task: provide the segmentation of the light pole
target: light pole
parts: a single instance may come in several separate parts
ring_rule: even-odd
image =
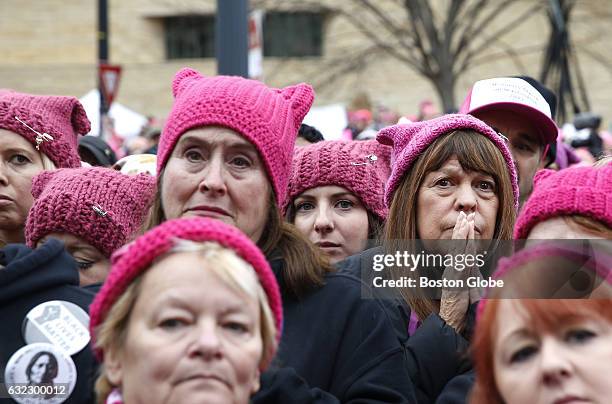
[[[217,68],[218,74],[227,75],[236,75],[244,77],[248,77],[248,0],[217,0],[217,15],[215,33],[215,50],[218,66]]]

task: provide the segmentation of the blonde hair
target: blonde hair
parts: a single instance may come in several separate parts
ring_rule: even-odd
[[[276,335],[281,331],[276,329],[274,317],[265,292],[258,279],[254,268],[240,257],[232,250],[224,247],[215,242],[195,242],[190,240],[176,239],[175,244],[169,252],[157,258],[151,265],[171,254],[183,252],[201,252],[207,264],[206,270],[210,270],[222,281],[234,291],[252,297],[258,301],[260,310],[261,337],[263,346],[263,352],[260,361],[260,369],[270,363],[277,348]],[[95,348],[107,352],[120,352],[127,339],[127,333],[131,314],[139,295],[144,272],[134,279],[109,310],[103,322],[95,329],[96,341]],[[98,404],[104,404],[108,396],[115,387],[107,377],[103,362],[100,367],[99,374],[95,384],[95,388]]]
[[[612,155],[605,155],[607,156],[602,156],[596,161],[592,164],[592,166],[598,168],[602,168],[608,165],[608,164],[612,164]]]
[[[42,152],[39,152],[40,157],[42,162],[43,170],[47,171],[48,170],[56,170],[57,168],[55,164],[47,155]]]

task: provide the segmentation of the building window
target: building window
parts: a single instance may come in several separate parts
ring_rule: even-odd
[[[266,12],[263,26],[264,46],[264,56],[273,57],[303,57],[322,56],[323,23],[324,17],[323,13],[309,12]]]
[[[196,58],[215,58],[215,17],[212,15],[192,15],[190,16],[178,16],[168,17],[164,18],[165,30],[166,54],[167,59]]]

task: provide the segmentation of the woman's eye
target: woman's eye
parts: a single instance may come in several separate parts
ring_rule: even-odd
[[[314,205],[312,203],[308,202],[301,202],[296,205],[296,211],[308,211],[314,209]]]
[[[198,162],[202,160],[203,160],[202,154],[198,151],[194,149],[189,149],[184,154],[186,159],[191,162]]]
[[[537,351],[537,348],[534,346],[527,346],[513,353],[510,359],[510,363],[518,363],[523,362],[527,360],[533,356]]]
[[[19,165],[23,165],[29,163],[31,163],[31,160],[25,156],[21,154],[17,154],[12,156],[10,161],[14,164]]]
[[[591,331],[582,329],[578,329],[576,330],[572,330],[567,333],[565,338],[567,342],[580,344],[585,343],[597,335]]]
[[[450,180],[446,179],[439,179],[435,184],[435,185],[440,187],[445,188],[449,187],[451,184]]]
[[[352,208],[354,206],[353,202],[352,202],[348,200],[341,200],[336,203],[336,207],[345,210]]]
[[[243,157],[234,157],[231,161],[231,163],[235,166],[242,168],[245,168],[250,166],[251,164],[251,162],[247,159]]]
[[[493,182],[487,181],[479,181],[478,185],[478,189],[479,189],[483,191],[490,192],[495,190],[495,186]]]
[[[163,328],[164,329],[171,330],[176,329],[186,324],[187,323],[183,320],[176,318],[170,318],[164,320],[160,322],[159,327]]]
[[[94,261],[82,260],[76,260],[79,270],[86,270],[92,267],[95,263]]]
[[[223,326],[227,329],[233,332],[241,334],[244,333],[248,332],[248,328],[245,324],[237,322],[228,322]]]

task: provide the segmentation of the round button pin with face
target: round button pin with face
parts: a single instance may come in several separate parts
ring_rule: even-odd
[[[6,366],[4,380],[7,392],[17,402],[21,404],[36,404],[40,403],[57,404],[65,402],[75,388],[77,377],[76,367],[70,356],[56,346],[48,343],[34,343],[22,347],[11,356]]]

